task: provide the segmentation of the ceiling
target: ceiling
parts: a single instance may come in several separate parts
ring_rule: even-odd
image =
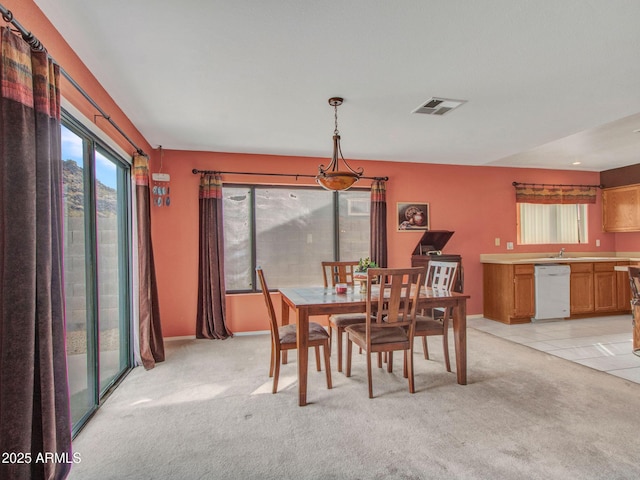
[[[445,0],[180,0],[34,0],[154,148],[330,157],[335,114],[327,99],[336,95],[346,99],[337,112],[344,158],[447,164],[533,167],[600,171],[640,162],[640,112],[640,3],[636,0],[487,0],[480,2]],[[411,113],[432,97],[467,100],[462,106],[442,116]]]

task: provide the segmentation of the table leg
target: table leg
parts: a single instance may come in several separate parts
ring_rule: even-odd
[[[303,308],[297,308],[297,324],[296,328],[297,336],[298,374],[299,396],[299,406],[305,406],[307,403],[306,399],[307,395],[308,352],[309,316],[307,310]]]
[[[463,299],[456,302],[456,304],[453,310],[453,325],[455,346],[457,374],[457,382],[462,385],[467,385],[467,357],[466,334],[466,300]]]
[[[289,325],[289,314],[290,308],[288,304],[281,297],[281,311],[282,325]],[[287,364],[288,360],[288,351],[284,350],[286,351],[281,352],[282,364]]]

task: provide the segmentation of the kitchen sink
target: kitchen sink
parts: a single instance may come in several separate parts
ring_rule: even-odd
[[[594,261],[621,261],[626,260],[623,258],[621,259],[617,257],[607,257],[601,256],[599,257],[575,257],[573,258],[577,260]]]

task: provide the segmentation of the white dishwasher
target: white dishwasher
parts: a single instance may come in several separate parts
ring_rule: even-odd
[[[541,264],[535,266],[535,316],[533,320],[537,320],[568,317],[570,314],[570,266],[558,264]]]

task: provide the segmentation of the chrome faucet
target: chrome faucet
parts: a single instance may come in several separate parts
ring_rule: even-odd
[[[559,258],[563,258],[565,250],[565,248],[561,248],[558,256]]]

